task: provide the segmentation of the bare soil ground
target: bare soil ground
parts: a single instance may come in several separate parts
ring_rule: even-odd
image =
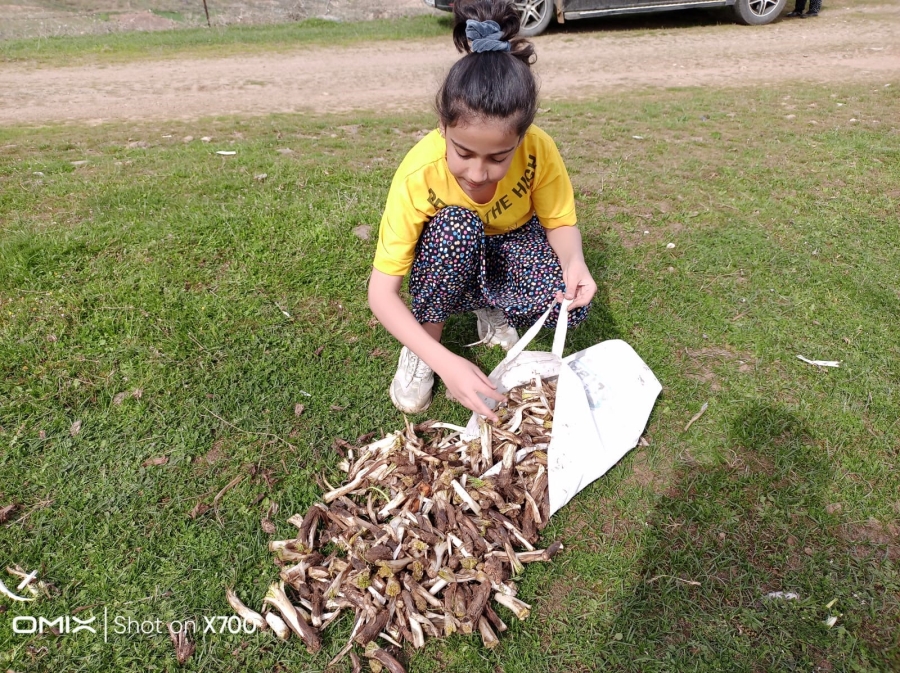
[[[457,57],[448,33],[447,39],[406,42],[363,43],[352,47],[308,48],[270,55],[135,62],[121,65],[39,68],[25,64],[0,64],[0,124],[39,124],[57,122],[99,123],[118,120],[173,120],[232,114],[251,115],[286,112],[343,112],[353,110],[427,110],[440,79]],[[791,80],[814,83],[871,82],[878,85],[900,85],[900,5],[847,2],[829,6],[816,19],[782,20],[767,26],[751,28],[716,21],[702,13],[674,13],[591,22],[571,22],[535,39],[543,100],[572,99],[647,87],[776,85]],[[345,2],[329,4],[329,11],[346,8],[347,18],[420,12],[420,0],[383,0],[378,4]]]
[[[202,0],[62,0],[0,0],[0,39],[37,38],[91,34],[103,34],[132,30],[153,31],[208,25]],[[289,22],[312,18],[340,21],[361,21],[433,13],[421,0],[206,0],[211,24],[215,27]]]

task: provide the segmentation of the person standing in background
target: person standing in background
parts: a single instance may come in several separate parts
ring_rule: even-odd
[[[802,13],[806,5],[806,0],[795,0],[795,6],[794,10],[785,16],[789,18],[805,18],[818,16],[821,6],[822,0],[810,0],[809,5],[809,9],[806,14]]]

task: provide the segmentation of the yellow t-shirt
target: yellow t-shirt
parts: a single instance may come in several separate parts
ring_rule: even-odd
[[[446,141],[437,130],[431,132],[411,149],[398,168],[392,182],[381,222],[374,264],[375,268],[388,275],[403,276],[411,269],[416,245],[426,223],[442,208],[449,205],[459,206],[477,212],[484,223],[486,235],[495,235],[513,230],[525,224],[536,214],[544,227],[550,229],[576,223],[573,189],[562,159],[552,137],[532,124],[517,148],[511,165],[505,177],[498,183],[494,198],[486,204],[476,203],[464,192],[448,169],[446,158]]]

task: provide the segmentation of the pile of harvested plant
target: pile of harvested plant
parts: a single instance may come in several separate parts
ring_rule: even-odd
[[[354,670],[359,670],[359,658],[351,650],[354,643],[363,647],[373,669],[405,670],[393,656],[376,644],[376,637],[401,648],[403,640],[422,648],[426,638],[478,631],[485,646],[493,649],[506,625],[490,603],[491,598],[521,620],[529,616],[530,606],[518,598],[515,580],[522,572],[524,563],[549,560],[562,546],[558,541],[545,549],[535,549],[539,532],[549,520],[547,458],[555,396],[555,382],[537,380],[508,392],[508,401],[497,410],[498,424],[480,423],[480,439],[463,441],[460,426],[432,421],[404,428],[364,447],[349,449],[340,467],[348,473],[344,485],[331,490],[303,516],[295,515],[288,520],[300,529],[295,539],[269,542],[280,569],[280,582],[273,583],[263,601],[265,616],[248,609],[231,590],[227,599],[239,614],[262,630],[269,627],[283,640],[296,633],[313,653],[321,648],[320,634],[346,610],[355,614],[350,640],[329,666],[350,652]]]

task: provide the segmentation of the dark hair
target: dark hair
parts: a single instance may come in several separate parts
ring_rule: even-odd
[[[530,67],[536,59],[533,45],[527,39],[516,37],[520,27],[520,15],[508,0],[458,0],[454,6],[454,18],[453,41],[459,51],[466,54],[452,66],[436,96],[436,110],[444,126],[455,126],[460,120],[467,122],[478,117],[508,120],[520,138],[533,122],[537,112],[538,86]],[[493,20],[500,26],[501,40],[510,42],[510,52],[494,51],[473,53],[466,35],[466,22],[469,18],[479,21]]]

